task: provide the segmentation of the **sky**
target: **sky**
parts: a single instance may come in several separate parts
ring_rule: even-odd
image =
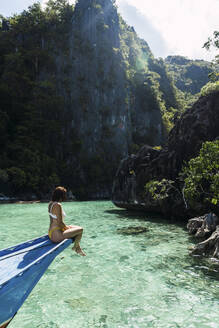
[[[212,60],[216,54],[216,49],[213,49],[209,52],[202,48],[204,43],[207,41],[209,36],[212,36],[214,31],[219,29],[219,0],[128,0],[116,0],[118,11],[129,25],[133,26],[138,35],[146,41],[150,47],[155,57],[160,57],[164,58],[170,55],[181,55],[193,59],[197,59]],[[35,2],[35,0],[0,0],[0,14],[7,17],[15,13],[19,13]],[[40,0],[43,5],[47,0]],[[75,0],[68,1],[74,4]]]

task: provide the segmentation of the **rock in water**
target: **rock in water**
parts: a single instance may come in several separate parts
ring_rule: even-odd
[[[139,226],[135,227],[136,226],[129,226],[131,227],[126,227],[119,229],[117,229],[117,232],[121,234],[128,235],[134,235],[147,232],[148,230],[148,228]]]
[[[187,226],[188,229],[190,234],[194,234],[196,236],[194,237],[201,238],[208,237],[212,234],[211,233],[215,231],[216,227],[219,223],[219,220],[217,216],[213,213],[209,213],[200,217],[196,217],[189,220]]]
[[[199,243],[193,248],[192,253],[193,254],[205,256],[211,256],[211,257],[219,259],[219,224],[216,228],[216,229],[208,239],[200,243]]]
[[[209,256],[214,257],[219,259],[219,218],[213,213],[208,213],[203,216],[190,219],[187,225],[190,234],[192,234],[197,238],[207,239],[199,243],[192,249],[191,253],[196,255]]]

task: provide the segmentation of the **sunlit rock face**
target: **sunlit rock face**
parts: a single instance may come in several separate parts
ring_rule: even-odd
[[[111,0],[98,1],[88,0],[80,0],[76,4],[71,23],[66,49],[59,49],[56,58],[56,75],[58,91],[63,97],[65,101],[65,110],[69,119],[65,122],[64,132],[67,137],[66,143],[71,143],[71,136],[68,131],[72,131],[78,146],[78,151],[67,157],[69,165],[72,169],[71,178],[76,189],[86,185],[85,192],[90,197],[94,198],[101,194],[110,196],[113,177],[119,162],[123,157],[128,156],[130,149],[133,145],[142,144],[146,142],[152,145],[159,145],[163,143],[165,138],[161,112],[156,100],[148,102],[147,98],[153,98],[152,89],[144,90],[144,75],[141,70],[147,68],[149,56],[153,62],[153,56],[146,42],[138,38],[133,28],[124,25],[122,30],[116,7]],[[139,70],[135,85],[133,86],[128,78],[127,74],[131,74],[128,69],[133,72]],[[126,59],[124,53],[123,48],[126,48]],[[132,49],[134,44],[137,49]]]
[[[181,192],[182,186],[180,186],[179,173],[181,171],[183,164],[192,158],[197,156],[204,141],[214,141],[219,135],[219,92],[214,93],[200,98],[190,109],[186,111],[176,123],[169,135],[167,145],[161,150],[155,150],[148,146],[145,146],[135,155],[130,156],[122,160],[114,180],[113,193],[112,199],[115,204],[120,207],[136,209],[140,208],[147,211],[151,211],[163,214],[170,217],[187,218],[197,214],[203,213],[207,210],[203,207],[191,209],[187,209]],[[160,180],[164,178],[173,181],[174,185],[168,189],[169,196],[164,199],[155,201],[147,194],[145,194],[145,187],[146,183],[152,180]]]
[[[95,153],[102,153],[109,154],[109,160],[116,157],[120,154],[124,157],[128,152],[128,146],[131,141],[131,137],[129,133],[130,125],[130,121],[128,115],[128,105],[124,102],[128,95],[125,84],[125,71],[121,64],[121,59],[113,49],[118,49],[120,46],[119,25],[117,12],[111,1],[103,1],[101,5],[94,1],[79,1],[76,6],[72,22],[72,28],[70,40],[70,58],[72,65],[72,69],[70,73],[70,79],[73,87],[70,94],[72,105],[73,119],[73,123],[77,130],[78,136],[82,141],[82,149],[89,157]]]

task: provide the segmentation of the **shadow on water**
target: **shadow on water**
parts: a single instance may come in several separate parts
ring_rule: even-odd
[[[186,222],[181,222],[177,220],[167,218],[157,214],[158,213],[152,213],[148,212],[131,210],[121,209],[113,209],[111,210],[105,210],[106,213],[115,215],[120,219],[127,219],[127,218],[140,220],[141,221],[146,221],[155,223],[160,224],[169,224],[176,225],[186,230],[187,232],[186,226]]]

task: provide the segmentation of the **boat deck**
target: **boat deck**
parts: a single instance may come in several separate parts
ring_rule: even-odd
[[[14,316],[37,283],[53,260],[57,255],[72,243],[72,239],[66,239],[59,243],[54,243],[49,239],[48,235],[43,236],[0,251],[0,328],[5,327]]]
[[[41,258],[45,256],[52,251],[59,245],[51,242],[47,235],[36,239],[28,241],[22,244],[5,249],[0,251],[0,287],[15,276],[20,275],[25,271],[32,265],[38,262]]]

